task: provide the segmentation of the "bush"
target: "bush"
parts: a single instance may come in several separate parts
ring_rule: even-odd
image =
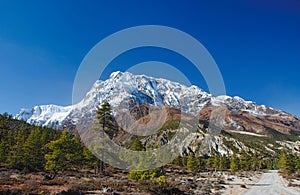
[[[139,181],[148,180],[149,180],[160,177],[162,174],[161,169],[157,168],[158,169],[154,169],[145,171],[130,171],[129,174],[128,178],[129,177],[131,179]]]
[[[153,180],[156,182],[160,185],[164,185],[168,183],[167,179],[165,176],[161,176]]]

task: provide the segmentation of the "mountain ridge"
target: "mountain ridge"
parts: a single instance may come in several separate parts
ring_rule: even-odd
[[[31,124],[42,126],[46,126],[58,129],[62,129],[71,125],[74,129],[79,120],[93,120],[97,107],[101,105],[105,100],[111,104],[114,115],[116,115],[116,109],[129,109],[132,104],[137,103],[138,105],[147,104],[157,107],[167,106],[181,110],[184,112],[196,115],[200,114],[199,118],[203,120],[209,120],[210,113],[209,109],[213,107],[225,106],[227,109],[226,120],[227,130],[231,126],[231,130],[246,131],[261,134],[265,124],[258,121],[268,122],[270,128],[278,127],[280,132],[289,134],[300,131],[299,118],[295,116],[279,110],[263,105],[258,105],[254,102],[245,100],[237,96],[233,97],[223,95],[215,97],[194,85],[188,87],[179,83],[160,78],[149,77],[145,75],[134,75],[130,73],[117,71],[112,73],[108,79],[104,81],[97,80],[94,84],[91,89],[79,103],[71,106],[44,105],[40,106],[36,106],[31,109],[22,109],[15,117],[16,119],[23,120]]]

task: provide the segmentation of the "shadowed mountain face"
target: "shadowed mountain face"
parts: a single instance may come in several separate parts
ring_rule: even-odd
[[[300,122],[299,118],[287,113],[269,107],[264,105],[260,106],[250,101],[246,101],[239,97],[220,96],[215,97],[207,93],[195,86],[188,87],[168,80],[149,77],[142,75],[134,75],[129,73],[114,72],[107,81],[97,81],[82,101],[75,105],[66,107],[52,105],[36,106],[32,109],[22,109],[14,118],[27,121],[28,123],[60,129],[66,128],[75,129],[78,121],[93,121],[95,116],[97,107],[101,105],[104,101],[108,101],[111,105],[114,115],[119,126],[126,130],[134,132],[141,136],[149,133],[143,131],[144,127],[155,130],[172,120],[178,120],[184,118],[195,117],[207,122],[210,120],[212,110],[225,109],[224,131],[247,132],[267,136],[271,136],[275,133],[294,135],[300,134]]]

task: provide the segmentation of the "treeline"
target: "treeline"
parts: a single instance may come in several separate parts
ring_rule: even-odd
[[[278,166],[283,173],[287,174],[291,174],[296,172],[300,172],[300,156],[298,155],[299,156],[286,152],[288,151],[282,150],[280,156],[280,158],[278,162]]]
[[[53,171],[53,172],[84,168],[94,168],[97,164],[97,160],[83,144],[81,143],[79,138],[65,131],[54,130],[49,128],[30,125],[22,121],[16,120],[7,114],[0,115],[0,166],[22,170],[29,172],[36,171]]]
[[[183,166],[192,171],[197,172],[210,170],[231,171],[253,171],[267,169],[277,169],[277,159],[260,159],[257,156],[248,154],[243,152],[237,154],[235,153],[229,157],[225,155],[202,156],[198,156],[191,153],[189,156],[177,157],[173,162],[173,164]]]
[[[203,171],[232,171],[230,172],[247,171],[270,170],[281,169],[282,172],[290,174],[300,171],[300,156],[297,156],[282,150],[281,154],[274,157],[266,156],[262,156],[251,152],[247,153],[243,151],[237,152],[239,153],[234,153],[229,157],[225,155],[202,156],[191,153],[187,156],[179,156],[173,160],[172,164],[184,167],[189,170],[195,173]],[[159,178],[163,179],[163,168],[152,169],[154,170],[142,171],[130,171],[129,178],[134,179],[139,181],[147,179],[156,181],[158,177]],[[145,151],[146,147],[142,145],[141,141],[139,139],[135,139],[132,144],[130,149],[136,151]]]
[[[247,153],[243,151],[238,153],[234,153],[229,157],[225,155],[202,156],[198,156],[191,153],[189,156],[179,156],[171,163],[181,166],[185,167],[189,170],[195,172],[205,171],[209,170],[230,171],[234,172],[239,171],[246,171],[269,170],[279,169],[285,173],[294,173],[300,171],[300,156],[295,155],[283,150],[282,151],[279,157],[263,157],[256,154],[251,153]]]

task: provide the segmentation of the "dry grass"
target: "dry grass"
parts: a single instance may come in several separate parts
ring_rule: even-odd
[[[83,194],[81,193],[96,194],[103,193],[102,185],[108,186],[111,190],[119,194],[183,194],[221,194],[228,187],[230,180],[238,175],[242,177],[247,177],[249,173],[238,173],[234,176],[229,172],[204,172],[195,174],[182,168],[177,166],[170,165],[165,168],[167,183],[165,183],[160,185],[152,181],[147,181],[139,182],[128,179],[128,173],[117,169],[109,168],[105,170],[111,174],[99,175],[94,175],[92,171],[67,172],[58,174],[56,178],[52,180],[45,180],[45,173],[34,173],[26,174],[13,170],[7,170],[0,172],[0,194]],[[228,175],[225,179],[224,175]]]

